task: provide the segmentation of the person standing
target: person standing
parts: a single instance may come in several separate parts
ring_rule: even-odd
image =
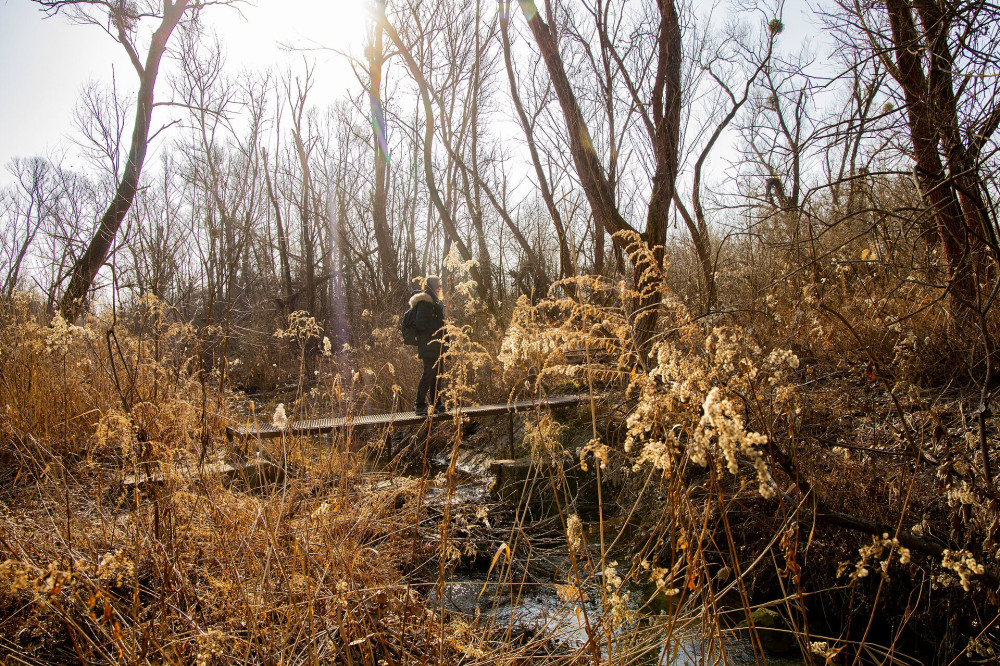
[[[444,329],[444,308],[442,300],[442,285],[438,276],[428,276],[423,290],[413,292],[409,300],[409,305],[413,312],[413,323],[416,333],[418,358],[422,361],[423,369],[417,388],[415,412],[418,416],[426,416],[428,412],[428,404],[433,404],[435,413],[443,412],[443,404],[440,398],[438,377],[441,370],[441,356],[445,350]]]

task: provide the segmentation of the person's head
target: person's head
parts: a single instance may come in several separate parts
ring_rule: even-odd
[[[442,287],[440,278],[434,274],[426,278],[425,285],[425,291],[434,295],[440,298],[442,294]]]

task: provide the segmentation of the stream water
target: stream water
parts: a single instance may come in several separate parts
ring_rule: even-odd
[[[586,586],[584,602],[562,599],[557,586],[544,580],[552,576],[550,568],[553,563],[551,555],[543,571],[534,571],[531,565],[517,580],[497,583],[499,568],[491,572],[485,567],[460,569],[450,574],[444,584],[441,599],[434,590],[429,595],[429,602],[478,621],[488,632],[509,631],[511,635],[530,635],[536,640],[545,639],[558,648],[571,650],[583,648],[588,644],[588,624],[592,627],[601,626],[606,604],[600,600],[600,586]],[[793,655],[766,653],[762,655],[755,650],[746,630],[730,630],[725,641],[724,659],[718,654],[719,646],[707,647],[701,644],[695,630],[676,630],[667,637],[665,615],[637,621],[626,621],[609,637],[600,636],[601,651],[606,657],[608,640],[613,644],[612,651],[629,650],[629,663],[692,665],[723,663],[736,665],[767,664],[774,666],[799,666],[806,663],[793,647]],[[479,471],[466,468],[455,471],[455,493],[450,501],[453,508],[489,503],[488,487],[492,480]],[[440,481],[427,492],[428,502],[445,501],[445,490]],[[644,598],[643,589],[628,589],[630,610],[636,610]],[[557,557],[556,570],[569,570],[568,557],[563,549]],[[434,468],[443,472],[440,462]],[[633,661],[632,654],[642,657]]]
[[[477,617],[486,630],[509,631],[514,635],[525,632],[536,638],[542,637],[566,649],[584,648],[588,643],[587,621],[593,626],[600,624],[604,610],[595,590],[591,590],[595,598],[586,602],[569,603],[560,598],[553,585],[496,585],[475,574],[459,574],[451,577],[444,586],[444,608],[471,618]],[[733,631],[727,635],[724,662],[718,652],[718,645],[711,649],[699,641],[696,636],[679,630],[668,640],[665,617],[662,623],[645,621],[625,624],[611,638],[615,651],[628,650],[630,655],[640,652],[644,656],[637,663],[688,666],[716,663],[725,663],[741,666],[753,664],[768,664],[774,666],[800,666],[806,663],[801,657],[768,653],[758,657],[745,631]],[[607,655],[607,638],[599,634],[602,657]],[[432,592],[429,601],[440,603]]]

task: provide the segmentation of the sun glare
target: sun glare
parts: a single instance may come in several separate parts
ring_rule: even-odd
[[[233,12],[220,11],[214,13],[215,26],[234,57],[246,65],[266,66],[282,60],[285,47],[296,49],[330,49],[357,57],[361,52],[370,21],[370,0],[260,0],[255,6],[243,8],[242,17]]]

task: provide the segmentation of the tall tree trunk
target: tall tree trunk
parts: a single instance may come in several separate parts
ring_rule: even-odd
[[[680,137],[681,83],[681,35],[678,16],[673,0],[658,0],[660,16],[657,69],[655,75],[652,98],[654,128],[653,151],[656,166],[652,180],[652,186],[644,239],[654,250],[665,242],[671,204],[673,199],[679,160]],[[662,247],[656,256],[662,259]]]
[[[950,21],[937,3],[926,0],[913,0],[926,36],[924,40],[928,54],[928,92],[939,127],[942,149],[947,161],[949,172],[956,184],[956,194],[965,217],[967,227],[972,235],[970,239],[974,251],[979,252],[988,235],[989,224],[982,196],[983,186],[975,164],[962,138],[953,78],[954,57],[948,42]]]
[[[566,124],[570,151],[576,170],[596,223],[602,226],[611,234],[623,231],[636,231],[620,213],[615,204],[614,192],[595,151],[590,133],[565,70],[555,34],[555,26],[550,26],[543,21],[534,0],[522,0],[520,5],[547,69]],[[616,243],[623,243],[622,237],[616,237]]]
[[[637,345],[645,349],[656,327],[661,294],[658,282],[679,160],[680,112],[681,32],[674,0],[657,0],[660,17],[657,45],[657,64],[652,87],[650,137],[655,168],[651,181],[651,193],[642,240],[652,249],[653,268],[639,260],[633,266],[636,287],[641,295],[631,307],[636,320]],[[563,114],[576,171],[596,222],[612,234],[624,231],[637,233],[621,214],[615,201],[615,190],[594,149],[592,138],[567,75],[558,46],[556,26],[545,24],[533,0],[521,0],[520,5],[546,66]],[[627,252],[632,242],[621,235],[613,235],[615,244]],[[611,44],[602,44],[602,48],[612,48]]]
[[[268,197],[274,211],[277,229],[279,261],[284,294],[284,309],[287,316],[294,308],[294,292],[290,268],[287,232],[282,217],[281,206],[273,187],[267,163],[267,152],[263,153],[265,180]],[[275,170],[277,174],[277,164]]]
[[[510,1],[506,0],[500,12],[500,29],[506,70],[512,100],[529,149],[529,153],[543,200],[551,218],[556,231],[560,258],[560,278],[569,277],[573,272],[572,259],[564,224],[556,204],[546,175],[542,165],[534,136],[533,128],[520,97],[512,61],[509,31]],[[603,228],[599,235],[595,230],[595,238],[600,238],[601,253],[603,256]],[[595,267],[599,274],[601,270]]]
[[[104,264],[121,224],[131,207],[139,185],[139,181],[148,146],[155,84],[161,60],[171,34],[189,5],[190,0],[163,0],[164,13],[160,24],[152,36],[145,64],[140,63],[138,55],[124,34],[124,25],[119,26],[119,39],[127,50],[140,79],[134,127],[127,162],[111,203],[101,219],[97,233],[73,268],[68,286],[60,302],[60,311],[67,320],[75,320],[84,311],[84,299],[92,286],[97,273]]]
[[[387,205],[388,199],[387,177],[388,163],[387,128],[381,96],[382,67],[384,62],[383,45],[383,27],[380,21],[375,21],[372,42],[367,50],[369,73],[369,84],[370,110],[374,141],[374,156],[375,186],[372,199],[373,219],[373,228],[380,261],[383,286],[387,290],[394,290],[399,282],[398,261],[388,221]]]
[[[416,240],[417,196],[419,177],[415,167],[412,171],[412,181],[409,185],[412,189],[409,194],[409,200],[406,206],[406,222],[407,226],[406,239],[407,272],[402,275],[409,287],[408,280],[423,272],[423,266],[417,251]],[[419,157],[419,148],[417,142],[413,142],[412,164],[416,164]],[[414,126],[416,126],[418,112],[414,110]]]
[[[948,273],[949,291],[958,307],[966,307],[974,301],[975,284],[969,252],[970,240],[966,220],[951,183],[945,174],[938,148],[940,136],[935,106],[930,99],[928,82],[920,57],[921,41],[916,28],[911,7],[906,0],[886,0],[886,7],[892,32],[896,62],[893,72],[904,93],[911,141],[913,148],[917,181],[934,217]],[[936,85],[943,85],[939,79]]]
[[[342,165],[338,170],[336,192],[336,214],[331,210],[329,214],[331,227],[330,238],[334,247],[332,251],[337,272],[333,279],[333,292],[332,315],[335,338],[338,348],[349,342],[349,331],[348,322],[353,311],[353,294],[350,286],[351,278],[351,266],[347,243],[347,230],[348,219],[347,194],[345,190],[347,175],[347,161],[342,159]],[[335,196],[331,190],[330,197]],[[331,209],[333,204],[331,199]]]
[[[383,23],[386,33],[400,52],[417,84],[422,102],[424,114],[424,132],[423,151],[424,173],[429,195],[447,235],[447,240],[455,245],[463,261],[472,261],[473,257],[467,245],[461,237],[453,217],[441,197],[433,173],[433,146],[434,124],[433,110],[428,84],[410,50],[403,42],[398,33],[382,12],[379,18]],[[485,291],[483,277],[477,266],[473,264],[470,268],[470,275],[477,284],[477,290],[491,312],[496,315],[496,305]]]
[[[300,167],[302,171],[302,189],[300,205],[301,240],[303,255],[303,270],[305,282],[307,311],[311,314],[316,314],[316,298],[315,251],[313,236],[311,229],[311,195],[312,183],[309,156],[300,135],[301,127],[300,123],[296,121],[296,127],[293,131],[293,139],[300,162]]]
[[[480,181],[478,177],[473,180],[470,187],[466,184],[465,191],[470,218],[476,237],[481,276],[485,280],[483,291],[492,302],[496,300],[493,287],[493,268],[490,253],[486,242]],[[483,48],[480,32],[481,0],[476,0],[475,39],[475,60],[471,80],[471,96],[472,102],[470,106],[471,154],[472,169],[478,174],[479,168],[478,150],[479,134],[479,106],[478,101],[482,86],[481,62],[483,55]],[[463,181],[468,181],[467,173],[463,170]]]

